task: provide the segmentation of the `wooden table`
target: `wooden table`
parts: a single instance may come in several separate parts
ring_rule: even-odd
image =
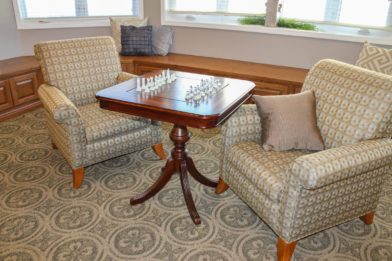
[[[130,202],[133,205],[141,203],[152,197],[163,188],[170,179],[173,173],[179,173],[183,193],[190,216],[195,224],[201,224],[200,217],[196,209],[191,193],[187,174],[188,172],[199,182],[207,186],[216,187],[217,183],[205,177],[197,170],[191,157],[187,155],[186,144],[190,137],[187,127],[204,128],[212,128],[218,126],[241,106],[250,97],[255,83],[248,81],[218,77],[213,77],[223,82],[224,87],[216,94],[205,101],[197,104],[186,102],[185,95],[190,85],[196,86],[201,79],[205,79],[213,76],[181,72],[175,72],[178,78],[175,81],[162,87],[153,93],[145,93],[136,91],[136,78],[100,91],[95,95],[100,103],[101,108],[148,118],[155,120],[169,122],[174,124],[170,134],[170,139],[174,142],[174,147],[171,152],[171,156],[167,161],[162,173],[152,186],[143,193],[132,197]],[[161,70],[143,76],[147,77],[159,74]]]

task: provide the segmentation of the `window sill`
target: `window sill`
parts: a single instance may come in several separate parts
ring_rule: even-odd
[[[199,21],[189,21],[177,19],[176,20],[162,19],[162,25],[166,25],[184,27],[213,29],[239,31],[269,34],[292,36],[312,38],[354,42],[363,42],[367,41],[371,43],[385,45],[392,45],[392,31],[385,30],[369,29],[368,34],[363,35],[359,33],[361,28],[345,27],[339,26],[339,31],[334,33],[330,32],[310,31],[291,29],[278,27],[272,28],[256,25],[241,25],[233,21],[225,23],[211,23]],[[316,25],[322,28],[328,28],[328,25]],[[162,17],[166,17],[163,14]]]

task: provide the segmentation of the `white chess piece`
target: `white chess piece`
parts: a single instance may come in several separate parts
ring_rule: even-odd
[[[140,78],[136,78],[136,91],[139,92],[141,91],[141,79]]]

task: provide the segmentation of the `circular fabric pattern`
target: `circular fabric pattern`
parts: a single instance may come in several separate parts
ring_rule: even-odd
[[[134,161],[135,160],[128,155],[124,155],[124,156],[117,157],[103,162],[100,164],[106,168],[115,169],[121,168],[133,163]]]
[[[140,181],[137,177],[137,175],[133,172],[129,171],[126,173],[117,173],[110,175],[109,175],[103,179],[102,183],[103,187],[109,190],[116,192],[123,190],[127,190],[128,191],[132,189],[133,187],[137,186]]]
[[[209,144],[212,145],[213,148],[219,150],[220,150],[220,149],[222,146],[222,139],[220,138],[215,138],[210,140],[209,139]]]
[[[161,174],[162,170],[162,169],[164,166],[164,164],[155,164],[152,166],[150,166],[145,169],[145,174],[144,176],[148,178],[151,182],[155,182]],[[173,179],[173,176],[172,177]]]
[[[27,240],[37,235],[37,232],[40,228],[41,223],[37,215],[27,214],[25,215],[16,215],[7,217],[4,219],[0,220],[0,243],[10,243],[14,244],[20,241]]]
[[[56,166],[56,174],[60,174],[62,176],[69,178],[72,174],[72,170],[70,166],[67,162],[63,161],[65,162],[62,162]]]
[[[27,137],[25,140],[26,143],[29,144],[39,144],[44,143],[50,139],[49,135],[45,133],[40,133],[38,134],[32,135]]]
[[[23,167],[17,170],[11,175],[11,179],[16,182],[23,183],[29,183],[36,182],[41,180],[47,176],[50,170],[50,168],[42,165],[36,165],[34,166],[29,166]]]
[[[15,132],[20,129],[20,126],[16,125],[4,124],[5,125],[0,125],[0,134],[11,134]]]
[[[198,159],[196,163],[195,161],[196,168],[197,166],[198,171],[204,175],[206,175],[220,171],[219,170],[218,164],[217,160],[213,159],[209,159],[201,158],[203,159]],[[216,176],[216,180],[218,177],[218,173]]]
[[[375,213],[377,217],[378,218],[383,222],[387,222],[388,224],[392,224],[392,206],[391,202],[392,198],[390,196],[391,194],[390,193],[388,197],[391,199],[388,201],[380,200],[377,209],[376,213]],[[392,190],[390,190],[388,191],[392,193]]]
[[[150,161],[155,161],[160,160],[159,156],[150,148],[149,148],[142,150],[138,152],[137,151],[138,156],[142,158],[143,160]],[[165,150],[166,155],[168,155],[166,151]]]
[[[111,240],[111,244],[114,249],[113,250],[116,254],[119,253],[123,255],[122,257],[135,258],[148,255],[150,253],[156,250],[160,242],[159,233],[152,225],[138,224],[136,223],[131,225],[121,228],[114,233]]]
[[[146,204],[130,205],[130,200],[129,195],[128,197],[118,198],[110,201],[105,207],[105,213],[116,219],[121,220],[129,220],[140,216],[144,214],[145,214],[146,210],[148,211]]]
[[[54,189],[54,197],[60,200],[69,200],[80,199],[85,198],[92,194],[94,190],[90,182],[86,179],[84,179],[81,187],[75,190],[72,186],[72,180],[71,178],[68,180],[64,181],[64,182],[57,185]]]
[[[192,143],[187,144],[186,148],[188,152],[188,154],[192,156],[192,155],[196,155],[200,156],[204,154],[208,151],[208,147],[203,144],[197,143],[192,142]]]
[[[214,229],[210,221],[206,217],[202,216],[202,221],[200,225],[195,225],[189,216],[190,215],[180,216],[172,219],[167,226],[166,230],[170,237],[176,241],[182,244],[196,244],[200,242],[204,242],[208,240],[212,235],[214,233]]]
[[[80,236],[80,234],[77,238],[73,238],[60,242],[60,244],[55,247],[55,251],[49,256],[49,260],[92,260],[90,261],[97,260],[102,260],[102,255],[103,251],[101,247],[100,248],[101,243],[93,238],[85,236]]]
[[[229,261],[233,260],[232,258],[223,251],[219,251],[216,249],[208,248],[204,248],[195,251],[193,250],[188,253],[183,257],[182,256],[181,260],[194,261],[202,261],[200,260],[207,261]]]
[[[4,164],[10,160],[11,156],[11,154],[7,152],[3,151],[0,151],[0,165]]]
[[[43,200],[44,190],[40,188],[34,187],[30,188],[20,188],[16,189],[5,195],[4,199],[4,203],[8,208],[13,209],[21,209],[34,206],[39,204]]]
[[[238,248],[237,252],[241,253],[245,260],[250,261],[255,260],[253,261],[266,260],[275,260],[277,255],[276,240],[275,236],[265,235],[254,235],[252,236],[245,236],[240,242],[237,248]]]
[[[43,111],[39,111],[34,113],[34,117],[38,119],[42,119],[45,118],[45,111],[41,110]]]
[[[309,237],[302,239],[298,241],[298,246],[306,250],[314,252],[317,251],[324,251],[328,252],[333,248],[334,244],[333,245],[334,240],[330,234],[327,232],[323,231]]]
[[[227,206],[222,207],[218,212],[219,219],[223,224],[231,229],[241,230],[245,229],[247,230],[251,227],[257,225],[258,219],[257,217],[250,208],[244,205],[236,204],[232,204]]]
[[[12,137],[8,137],[6,138],[0,138],[0,148],[4,148],[9,147],[14,144],[16,143],[16,138]]]
[[[339,231],[345,236],[358,237],[358,239],[363,238],[370,235],[371,234],[376,233],[375,229],[377,228],[374,226],[370,226],[364,225],[364,223],[360,220],[353,220],[355,221],[345,223],[338,226],[337,227],[338,231]]]
[[[55,229],[56,228],[64,231],[77,230],[81,230],[89,226],[94,223],[97,218],[98,210],[93,208],[92,205],[74,205],[70,206],[67,206],[60,209],[55,212],[55,214],[51,217],[51,221]]]
[[[30,128],[33,130],[45,130],[47,129],[47,125],[45,121],[35,121],[34,123],[30,125]]]
[[[7,261],[14,261],[12,260],[19,261],[32,261],[39,260],[41,259],[39,253],[35,249],[31,249],[27,247],[23,246],[18,246],[18,249],[3,249],[5,250],[0,249],[0,260]]]
[[[362,258],[365,260],[383,260],[387,261],[392,260],[392,245],[388,242],[378,242],[378,244],[376,245],[369,245],[366,249],[366,256]]]
[[[46,158],[50,155],[50,151],[48,149],[42,148],[32,148],[34,149],[29,149],[24,151],[18,155],[18,159],[23,162],[28,162],[41,160]]]
[[[164,189],[159,192],[157,196],[159,204],[160,204],[166,208],[174,210],[178,209],[177,208],[185,206],[185,202],[183,193],[181,188],[167,188],[169,189]]]

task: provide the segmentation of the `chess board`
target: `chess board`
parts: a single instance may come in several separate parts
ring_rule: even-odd
[[[255,86],[253,82],[229,78],[211,76],[193,73],[174,71],[176,76],[174,81],[167,83],[152,91],[144,92],[137,89],[137,78],[132,79],[109,88],[100,91],[95,95],[100,102],[102,109],[107,106],[116,107],[114,110],[130,113],[131,109],[138,115],[143,112],[147,117],[157,120],[163,120],[174,123],[181,119],[187,122],[188,126],[200,125],[205,120],[204,127],[209,127],[221,121],[227,116],[226,113],[236,106],[240,106],[243,102],[250,98],[252,90]],[[201,84],[201,80],[211,79],[215,82],[219,82],[220,88],[212,95],[206,97],[198,102],[193,101],[185,98],[192,85],[193,87]],[[153,71],[140,77],[154,77],[162,73],[162,71]],[[207,122],[208,119],[215,119],[215,122]]]

